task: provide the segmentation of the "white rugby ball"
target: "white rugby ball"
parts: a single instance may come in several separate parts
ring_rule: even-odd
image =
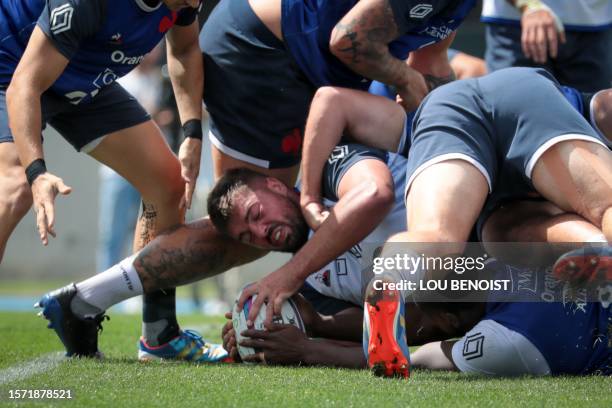
[[[240,311],[237,310],[237,303],[242,293],[242,290],[237,297],[232,312],[232,321],[235,332],[238,352],[241,358],[262,351],[255,348],[241,346],[240,341],[246,338],[240,334],[244,331],[248,329],[246,322],[248,317],[251,306],[257,295],[253,296],[246,301],[242,310]],[[281,315],[273,317],[273,322],[279,324],[290,324],[295,326],[303,332],[307,332],[295,302],[291,299],[287,299],[282,306]],[[254,329],[259,330],[265,330],[264,323],[266,316],[266,312],[267,304],[263,304],[254,322]]]

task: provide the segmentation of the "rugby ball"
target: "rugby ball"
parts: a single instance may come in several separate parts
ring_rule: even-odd
[[[235,332],[237,347],[239,355],[243,358],[261,351],[260,349],[241,346],[240,343],[244,338],[241,333],[248,329],[246,322],[253,302],[256,299],[257,295],[252,296],[246,301],[242,310],[237,310],[237,304],[242,292],[242,290],[237,297],[232,312],[232,321]],[[306,330],[298,309],[294,301],[289,299],[283,303],[280,316],[275,316],[272,321],[277,324],[290,324],[295,326],[305,333]],[[263,304],[254,322],[254,329],[259,330],[265,330],[264,323],[266,316],[266,312],[267,304]]]

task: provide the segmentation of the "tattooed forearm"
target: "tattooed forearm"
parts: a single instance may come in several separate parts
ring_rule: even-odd
[[[367,78],[374,79],[390,84],[400,83],[405,69],[405,64],[391,55],[388,49],[388,44],[399,35],[398,28],[387,0],[359,3],[335,26],[330,43],[331,52],[353,70]]]
[[[176,287],[221,273],[233,267],[257,258],[263,254],[259,251],[255,251],[225,237],[219,235],[208,220],[202,220],[188,225],[181,225],[162,233],[142,250],[137,256],[134,263],[146,293],[155,290]]]
[[[451,71],[452,72],[448,76],[440,77],[435,76],[427,74],[423,75],[427,84],[429,91],[453,81],[456,79],[455,73]]]

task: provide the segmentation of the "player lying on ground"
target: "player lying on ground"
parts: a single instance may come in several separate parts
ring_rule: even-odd
[[[201,54],[198,45],[197,0],[22,0],[2,3],[0,13],[0,181],[0,258],[11,233],[30,207],[34,206],[39,234],[44,245],[48,244],[48,235],[55,236],[55,198],[58,193],[67,194],[70,190],[61,179],[46,170],[42,145],[41,128],[48,123],[79,151],[83,151],[116,171],[133,184],[143,198],[144,206],[135,234],[134,249],[139,250],[161,230],[183,222],[182,202],[189,205],[199,169],[201,142],[201,106],[203,75]],[[169,71],[186,137],[179,152],[180,160],[172,153],[159,129],[139,103],[114,81],[138,65],[145,54],[152,50],[166,34]],[[162,293],[148,293],[144,300],[143,333],[151,345],[161,346],[180,333],[177,324],[164,324],[174,312],[174,299],[169,313]],[[82,312],[90,314],[97,320],[95,310],[85,308]]]
[[[455,253],[461,253],[463,245],[483,208],[486,215],[508,196],[527,197],[536,192],[566,211],[575,212],[603,231],[607,238],[612,234],[612,198],[608,193],[612,187],[606,182],[612,174],[610,155],[604,141],[564,98],[553,79],[544,72],[517,68],[503,71],[477,79],[456,82],[435,90],[416,113],[411,132],[404,133],[413,117],[405,115],[401,108],[388,100],[355,91],[327,89],[320,90],[310,112],[305,144],[304,189],[301,200],[308,219],[315,219],[307,208],[309,203],[317,203],[321,173],[326,157],[344,133],[369,144],[391,150],[409,148],[407,206],[412,229],[395,237],[392,241],[458,243]],[[267,300],[276,310],[281,301],[296,291],[312,270],[313,257],[309,250],[314,244],[297,253],[287,264],[244,291],[241,302],[254,293],[260,294],[252,306],[250,316],[255,316],[261,303]],[[532,104],[525,106],[521,98],[528,92],[537,92]],[[496,150],[508,156],[498,163]],[[414,253],[423,253],[424,249],[414,248]],[[549,166],[558,169],[553,173],[548,171]]]
[[[499,72],[477,80],[459,82],[443,87],[426,99],[414,119],[413,134],[405,143],[411,145],[408,163],[407,201],[411,230],[391,237],[390,242],[464,242],[481,211],[495,208],[504,197],[522,195],[537,192],[561,208],[581,215],[602,230],[607,240],[612,239],[612,156],[604,142],[562,97],[555,83],[541,72],[523,69],[513,69]],[[383,346],[375,348],[373,342],[368,345],[368,365],[383,375],[407,374],[404,368],[407,361],[402,350],[393,345],[394,341],[387,336]],[[393,319],[385,319],[389,312],[380,310],[384,303],[394,311],[401,302],[400,293],[388,293],[380,300],[377,291],[371,291],[366,299],[366,315],[372,327],[377,329],[370,338],[392,332]],[[526,110],[522,99],[529,92],[533,96],[532,105]],[[429,255],[437,255],[434,247],[423,250]],[[502,162],[496,162],[500,155],[506,159]],[[546,112],[537,112],[539,107],[545,107]],[[427,272],[420,270],[421,277]]]
[[[445,307],[428,303],[416,307],[412,302],[405,302],[406,333],[396,333],[398,344],[416,345],[431,341],[465,336],[454,349],[453,357],[462,371],[487,373],[493,375],[588,373],[604,369],[603,361],[610,356],[607,331],[610,309],[594,303],[492,303],[486,306],[474,304],[450,304]],[[357,340],[361,333],[361,309],[363,290],[369,279],[361,271],[373,255],[368,249],[403,227],[406,212],[402,196],[397,196],[391,210],[364,240],[351,247],[353,236],[337,233],[334,240],[344,243],[346,252],[307,278],[306,284],[321,294],[355,306],[331,317],[314,316],[309,309],[302,315],[312,337],[323,337],[329,339],[309,339],[295,327],[271,324],[269,333],[250,330],[243,333],[253,339],[242,342],[242,346],[263,349],[258,354],[248,357],[246,361],[264,361],[275,364],[316,364],[361,367],[365,366],[362,345],[342,343],[337,340]],[[252,245],[278,250],[295,250],[304,237],[304,221],[298,209],[299,195],[287,186],[283,188],[279,182],[247,170],[234,170],[224,176],[210,195],[209,210],[213,220],[233,237],[240,238]],[[389,174],[384,174],[385,163],[389,164],[395,189],[403,192],[405,185],[405,158],[355,145],[342,145],[337,147],[326,165],[323,192],[328,206],[340,199],[332,210],[332,217],[353,220],[345,206],[354,203],[356,209],[368,198],[355,198],[364,179],[373,185],[371,190],[383,190],[389,186]],[[525,291],[544,276],[535,272],[521,270],[493,262],[487,265],[491,276],[501,270],[516,284],[511,290],[524,300]],[[580,241],[599,236],[602,232],[576,215],[569,215],[565,222],[557,226],[557,234]],[[477,324],[475,330],[486,332],[488,338],[483,359],[466,364],[459,352],[472,333],[465,334]],[[438,362],[437,347],[429,346],[413,357],[416,365],[437,368],[427,361]],[[224,346],[235,357],[235,342],[232,326],[229,322],[223,329]],[[385,214],[390,205],[374,197],[368,211],[375,214]],[[534,283],[519,288],[517,274],[521,274],[522,282],[530,278]],[[489,230],[496,230],[488,221],[485,225]],[[562,291],[564,286],[560,283],[554,290]],[[523,318],[528,310],[530,319]],[[581,345],[574,353],[575,344]],[[444,344],[450,350],[453,344]]]
[[[405,341],[407,346],[424,345],[410,356],[411,367],[430,369],[449,370],[493,376],[540,375],[609,375],[612,371],[612,348],[608,346],[612,334],[608,329],[612,316],[610,305],[597,302],[586,303],[578,302],[531,303],[519,302],[457,303],[415,303],[405,302],[405,334],[398,333],[398,342]],[[300,295],[294,295],[307,329],[307,335],[292,325],[271,325],[267,331],[247,330],[241,334],[250,338],[242,341],[240,345],[259,349],[256,354],[245,357],[243,361],[285,365],[319,365],[352,368],[366,368],[366,361],[360,340],[362,335],[360,321],[364,311],[357,305],[347,307],[342,301],[342,310],[330,316],[316,313],[308,301],[297,301]],[[236,349],[235,333],[231,320],[222,327],[223,345],[235,361],[241,361]],[[504,264],[494,261],[486,268],[506,268]],[[513,272],[525,277],[525,270],[512,268]],[[530,270],[531,275],[534,279],[537,273]],[[338,300],[327,298],[327,303]],[[561,285],[555,289],[563,290]]]

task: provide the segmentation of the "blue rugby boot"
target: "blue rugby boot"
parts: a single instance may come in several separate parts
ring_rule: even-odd
[[[54,330],[65,347],[67,357],[91,357],[100,358],[104,355],[98,350],[98,332],[102,330],[102,321],[109,318],[102,313],[90,318],[82,318],[74,314],[71,309],[71,303],[77,292],[76,285],[73,283],[45,295],[34,305],[43,309],[39,314],[50,322],[47,327]]]
[[[138,357],[140,361],[165,360],[181,360],[198,363],[205,363],[226,362],[229,356],[226,350],[220,344],[213,344],[205,342],[199,334],[192,330],[184,330],[176,337],[163,345],[157,346],[151,346],[146,343],[145,339],[141,337],[139,344],[139,350]]]

